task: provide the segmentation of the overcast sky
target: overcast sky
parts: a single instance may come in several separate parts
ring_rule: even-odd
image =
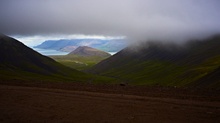
[[[58,35],[63,37],[72,35],[107,36],[125,36],[132,41],[153,39],[168,40],[185,39],[204,36],[220,32],[220,0],[0,0],[0,32],[5,34],[22,38],[47,37]]]

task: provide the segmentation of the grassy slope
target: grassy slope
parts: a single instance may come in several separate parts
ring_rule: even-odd
[[[88,69],[89,68],[93,66],[103,60],[107,58],[108,57],[92,56],[86,56],[70,55],[58,55],[56,56],[50,56],[51,58],[60,63],[71,68],[73,68],[81,71],[82,70]]]
[[[89,74],[85,74],[81,75],[77,74],[77,75],[70,71],[69,70],[69,74],[67,75],[54,74],[46,75],[36,73],[26,72],[28,71],[16,70],[10,70],[12,71],[6,70],[0,70],[0,81],[7,82],[14,81],[23,82],[21,81],[34,82],[74,82],[91,83],[97,84],[100,83],[101,84],[105,83],[112,84],[116,83],[120,83],[120,81],[116,79],[112,78],[95,75]]]
[[[145,85],[154,85],[177,86],[191,86],[189,85],[199,86],[200,85],[198,81],[199,80],[206,77],[208,75],[217,69],[220,65],[220,38],[219,37],[215,38],[212,38],[207,41],[201,42],[194,42],[189,44],[190,47],[188,49],[184,49],[184,53],[181,53],[181,51],[176,51],[176,50],[169,52],[167,50],[163,50],[155,48],[153,48],[150,50],[146,48],[141,51],[129,53],[129,51],[125,49],[125,50],[106,60],[105,60],[89,70],[89,72],[96,73],[103,75],[108,76],[119,78],[127,82],[132,84]],[[214,87],[218,88],[220,83],[216,82],[210,82],[206,81],[204,85],[207,87]],[[173,54],[175,52],[178,54]],[[217,77],[217,75],[214,76]]]

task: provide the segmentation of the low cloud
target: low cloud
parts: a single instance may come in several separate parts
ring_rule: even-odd
[[[61,34],[66,35],[78,34],[91,35],[116,36],[125,36],[133,41],[142,40],[175,40],[180,41],[192,38],[206,37],[212,34],[220,32],[220,13],[219,15],[220,7],[220,0],[143,0],[61,0],[5,0],[0,0],[0,32],[10,35],[30,36],[41,35]]]

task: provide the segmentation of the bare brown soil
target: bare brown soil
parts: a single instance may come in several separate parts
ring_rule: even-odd
[[[34,122],[38,123],[45,122],[86,123],[84,122],[99,123],[117,123],[115,122],[124,123],[167,123],[219,123],[220,119],[220,98],[218,90],[204,90],[180,89],[156,87],[143,87],[127,86],[123,87],[118,85],[99,85],[77,84],[54,83],[40,84],[10,84],[0,83],[0,123],[6,123],[10,122],[19,123],[27,123]]]

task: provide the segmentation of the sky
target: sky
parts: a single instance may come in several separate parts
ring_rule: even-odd
[[[47,39],[72,38],[98,38],[112,38],[125,37],[132,42],[137,42],[141,40],[172,40],[178,42],[194,38],[202,38],[220,32],[220,0],[0,0],[0,32],[17,38],[27,44],[31,45],[39,43]]]

